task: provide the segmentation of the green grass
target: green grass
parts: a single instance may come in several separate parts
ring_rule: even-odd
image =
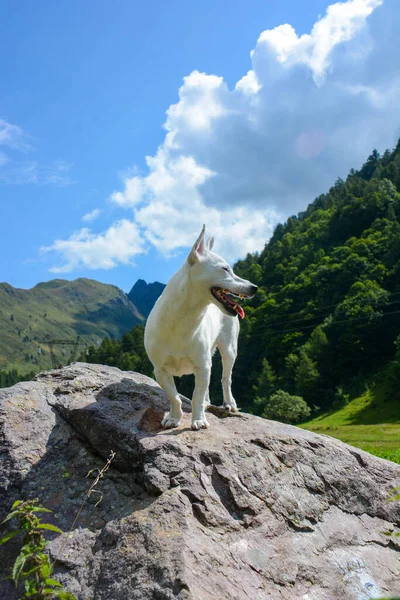
[[[302,428],[315,432],[331,436],[377,456],[387,459],[400,464],[400,403],[388,397],[383,386],[376,385],[338,411],[319,416],[312,420],[301,425]]]

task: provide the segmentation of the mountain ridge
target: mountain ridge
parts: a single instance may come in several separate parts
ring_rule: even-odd
[[[133,302],[143,316],[143,317],[147,318],[156,301],[163,291],[166,285],[157,281],[149,283],[142,279],[138,279],[128,294],[128,298]]]
[[[6,282],[0,282],[0,334],[2,341],[0,348],[0,369],[7,370],[17,368],[21,373],[42,370],[51,366],[50,348],[45,339],[59,339],[74,340],[79,336],[87,345],[96,344],[106,337],[118,338],[137,324],[143,322],[144,318],[125,292],[115,285],[105,284],[89,278],[79,278],[71,281],[59,279],[40,282],[30,289],[16,288]],[[65,362],[69,349],[55,348],[56,355],[60,362]]]

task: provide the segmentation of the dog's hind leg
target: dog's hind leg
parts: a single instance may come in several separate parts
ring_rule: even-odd
[[[158,383],[162,388],[166,394],[170,402],[170,411],[166,413],[161,423],[164,428],[171,428],[179,426],[182,415],[181,401],[175,385],[173,376],[162,370],[155,370],[155,376]]]
[[[200,368],[202,369],[196,369],[195,374],[195,386],[192,399],[192,429],[196,430],[209,427],[209,424],[205,416],[206,403],[209,403],[209,397],[208,390],[210,381],[211,369],[211,364],[210,367]]]
[[[232,394],[231,388],[232,380],[232,371],[237,355],[238,337],[240,328],[238,318],[226,317],[223,321],[220,333],[216,341],[216,344],[221,355],[222,363],[222,374],[223,402],[224,407],[233,412],[237,412],[238,410],[236,402]]]

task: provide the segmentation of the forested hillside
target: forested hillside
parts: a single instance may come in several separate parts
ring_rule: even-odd
[[[277,226],[271,239],[260,254],[250,255],[236,264],[235,271],[258,284],[261,290],[247,308],[242,326],[239,357],[235,371],[235,391],[242,405],[253,408],[261,413],[271,394],[278,388],[303,397],[311,408],[316,407],[325,410],[341,405],[364,391],[366,385],[379,375],[390,379],[392,402],[398,399],[397,385],[393,385],[394,367],[388,363],[395,359],[396,339],[400,332],[400,141],[393,152],[386,151],[381,158],[375,150],[359,171],[351,171],[346,181],[338,180],[328,193],[320,196],[303,212],[288,219],[286,223]],[[261,399],[254,407],[254,397]]]
[[[97,364],[104,364],[117,367],[123,370],[136,371],[151,377],[153,376],[153,368],[147,356],[144,346],[144,325],[138,325],[131,330],[123,335],[122,339],[118,340],[112,340],[109,338],[105,338],[99,347],[91,346],[86,353],[82,354],[80,360]]]
[[[394,405],[400,398],[400,343],[395,341],[400,332],[400,141],[394,152],[386,151],[381,158],[375,150],[359,171],[351,171],[346,181],[338,180],[329,192],[316,199],[305,211],[277,226],[272,237],[260,254],[249,255],[235,265],[235,272],[259,285],[259,292],[246,307],[246,318],[242,321],[238,358],[234,371],[233,386],[240,408],[264,415],[270,398],[278,389],[303,398],[313,414],[339,408],[355,397],[360,395],[378,379],[384,387],[388,402]],[[142,339],[143,327],[138,327],[119,342],[105,340],[99,349],[91,349],[89,359],[151,374],[151,366],[145,356]],[[211,384],[211,397],[216,403],[221,401],[219,360],[217,356]],[[192,378],[182,378],[178,386],[183,393],[191,394]]]

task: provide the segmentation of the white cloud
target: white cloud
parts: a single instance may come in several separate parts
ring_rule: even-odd
[[[224,99],[229,93],[226,85],[222,77],[218,77],[214,75],[206,75],[195,70],[188,76],[184,77],[184,84],[179,91],[179,103],[170,106],[167,112],[167,122],[165,126],[167,130],[173,132],[176,124],[190,131],[200,131],[211,128],[213,120],[229,113],[229,109]]]
[[[75,183],[70,177],[68,173],[72,165],[63,161],[54,161],[48,164],[42,164],[36,161],[19,161],[7,159],[2,165],[0,155],[0,183],[12,185],[23,185],[27,184],[63,186]]]
[[[330,65],[330,56],[335,47],[344,42],[351,40],[357,32],[365,26],[366,19],[378,6],[382,5],[383,0],[353,0],[345,2],[340,2],[333,4],[328,7],[326,16],[318,20],[312,29],[311,34],[305,34],[298,36],[292,26],[287,24],[279,26],[274,29],[262,32],[256,46],[261,47],[264,43],[273,52],[280,63],[285,63],[289,66],[299,63],[309,67],[316,82],[321,83],[327,69]]]
[[[60,186],[74,183],[69,176],[68,173],[72,165],[64,161],[60,160],[53,161],[47,164],[44,164],[34,160],[21,160],[17,153],[17,158],[14,157],[16,151],[26,153],[33,151],[33,147],[28,142],[28,136],[21,127],[11,124],[4,120],[0,119],[0,146],[8,151],[0,150],[0,183],[7,184],[18,184],[16,185],[29,184],[46,185],[51,184]]]
[[[28,151],[31,147],[27,140],[27,136],[21,127],[12,124],[0,118],[0,146],[2,146],[23,151]]]
[[[236,83],[235,90],[239,90],[247,94],[255,94],[259,91],[261,87],[253,70],[249,70],[247,74],[241,79]]]
[[[251,55],[251,67],[231,91],[222,77],[195,71],[185,78],[179,92],[179,100],[167,110],[165,139],[153,156],[147,157],[147,175],[125,176],[124,187],[111,195],[111,202],[133,211],[133,223],[145,240],[167,256],[191,245],[204,221],[216,240],[218,250],[232,260],[263,247],[277,221],[297,212],[330,187],[338,176],[345,177],[350,168],[360,166],[374,147],[381,149],[393,146],[399,133],[400,115],[400,82],[398,45],[400,5],[396,0],[349,0],[331,5],[324,16],[317,21],[309,34],[298,35],[291,25],[287,24],[262,32]]]
[[[117,204],[123,207],[128,207],[136,205],[141,199],[143,195],[144,191],[144,186],[141,177],[136,177],[127,178],[125,181],[125,188],[123,193],[119,192],[115,192],[111,195],[110,199]]]
[[[102,234],[94,234],[89,229],[84,228],[73,234],[69,240],[56,240],[50,247],[42,247],[41,251],[45,253],[54,251],[63,255],[65,265],[52,267],[50,271],[56,273],[65,273],[84,268],[95,269],[110,269],[119,264],[133,264],[133,257],[144,252],[144,245],[137,226],[128,220],[124,219],[117,222]]]
[[[102,210],[97,208],[89,212],[84,215],[83,214],[82,220],[86,222],[91,222],[95,220],[99,217],[102,212]]]
[[[149,242],[165,255],[169,255],[184,247],[190,246],[199,232],[203,223],[207,223],[209,231],[216,236],[217,246],[223,250],[227,258],[235,259],[238,247],[245,253],[263,245],[267,233],[271,234],[275,216],[271,210],[262,215],[249,213],[243,205],[223,210],[205,205],[199,188],[216,174],[212,171],[197,164],[192,157],[180,156],[173,160],[169,154],[162,148],[153,159],[148,159],[150,173],[143,181],[147,201],[135,210],[135,221],[141,228]]]

